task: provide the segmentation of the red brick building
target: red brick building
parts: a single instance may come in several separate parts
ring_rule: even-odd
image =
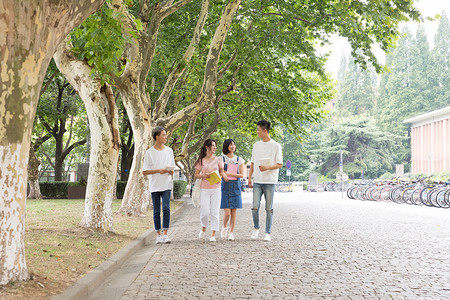
[[[450,106],[444,108],[420,115],[403,121],[403,123],[412,123],[411,134],[412,160],[411,173],[421,173],[426,174],[450,171]]]

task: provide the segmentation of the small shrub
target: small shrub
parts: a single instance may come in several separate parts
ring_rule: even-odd
[[[79,181],[75,182],[68,182],[68,186],[70,187],[77,186],[87,186],[87,181],[83,178],[82,177]]]
[[[308,190],[308,182],[304,182],[302,183],[303,189],[304,191]]]
[[[187,182],[182,180],[174,180],[173,185],[173,190],[174,198],[177,199],[181,198],[185,193],[186,192]]]
[[[388,172],[385,173],[379,178],[385,180],[389,180],[395,177],[395,174]]]
[[[67,199],[68,190],[67,192],[68,184],[68,182],[56,181],[58,182],[41,182],[39,183],[42,195],[46,198],[60,198]]]

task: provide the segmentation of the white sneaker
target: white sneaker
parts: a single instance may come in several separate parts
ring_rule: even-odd
[[[259,229],[254,228],[252,233],[251,235],[251,239],[257,239],[259,234]]]
[[[221,231],[221,238],[226,239],[228,235],[228,229],[227,227],[223,227]]]
[[[209,241],[212,242],[216,242],[216,238],[213,236],[211,237],[210,237]]]
[[[158,235],[156,238],[155,243],[158,244],[164,243],[163,242],[163,240],[161,235]]]
[[[162,243],[166,244],[171,243],[171,239],[166,235],[163,235],[162,238]]]
[[[205,232],[202,230],[201,229],[198,235],[199,239],[200,239],[204,238]]]
[[[270,234],[266,233],[265,234],[264,241],[271,241],[271,237]]]
[[[233,233],[229,233],[228,236],[228,240],[230,241],[234,241],[235,240],[234,235]]]

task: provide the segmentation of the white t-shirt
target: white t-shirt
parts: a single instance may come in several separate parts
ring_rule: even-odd
[[[259,168],[260,165],[270,165],[281,164],[283,163],[282,156],[282,149],[280,144],[271,139],[267,142],[259,141],[253,145],[251,162],[254,163],[253,179],[255,183],[266,184],[276,184],[278,181],[279,169],[273,170],[269,170],[261,172]]]
[[[240,167],[240,165],[245,163],[244,159],[243,158],[239,156],[239,163],[237,160],[238,156],[234,155],[234,157],[230,159],[227,155],[222,155],[221,159],[223,162],[223,158],[225,158],[225,164],[238,164]]]
[[[170,147],[164,146],[164,150],[157,150],[153,147],[147,150],[144,156],[143,171],[159,169],[163,169],[168,166],[175,166],[173,151]],[[163,174],[157,173],[150,175],[149,186],[151,192],[159,192],[168,190],[172,190],[173,187],[172,176],[168,173]]]

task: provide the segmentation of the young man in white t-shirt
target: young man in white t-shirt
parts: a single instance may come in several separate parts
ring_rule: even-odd
[[[264,120],[257,122],[257,131],[258,137],[262,139],[253,145],[251,163],[248,179],[248,184],[249,188],[253,188],[253,202],[252,211],[254,227],[251,237],[253,239],[257,239],[259,234],[259,209],[262,196],[264,193],[266,216],[266,224],[264,241],[271,241],[270,237],[273,213],[273,201],[275,190],[275,186],[278,181],[279,170],[282,166],[282,149],[280,144],[271,139],[269,134],[270,128],[270,122]]]
[[[170,222],[170,201],[171,191],[173,187],[173,183],[172,176],[174,172],[173,169],[175,166],[173,151],[171,148],[164,145],[167,140],[167,134],[164,127],[158,126],[151,132],[156,144],[146,151],[144,158],[143,171],[143,175],[151,175],[149,187],[151,194],[153,206],[153,211],[154,227],[157,234],[156,243],[170,243],[171,241],[167,234]],[[160,215],[161,211],[161,203],[162,201],[163,218],[162,227],[163,235],[161,235],[161,219]]]

